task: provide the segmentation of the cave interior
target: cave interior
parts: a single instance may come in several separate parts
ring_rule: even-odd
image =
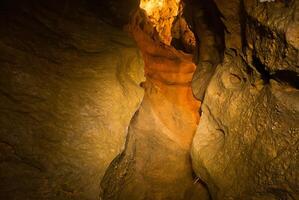
[[[97,0],[1,0],[0,5],[0,153],[0,199],[7,200],[238,200],[299,200],[299,0],[111,0],[107,1]]]

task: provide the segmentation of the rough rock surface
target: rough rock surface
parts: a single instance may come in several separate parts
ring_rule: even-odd
[[[299,83],[298,79],[299,47],[299,0],[271,1],[247,0],[184,0],[185,8],[177,0],[153,1],[169,3],[155,13],[158,32],[141,13],[142,20],[131,30],[141,50],[145,65],[145,72],[136,44],[118,28],[127,23],[131,12],[138,6],[138,0],[46,0],[42,1],[2,0],[0,7],[0,199],[11,200],[25,199],[70,200],[122,199],[126,200],[141,199],[160,199],[267,200],[299,199],[299,142]],[[201,121],[197,130],[199,102],[194,98],[192,93],[203,102],[201,112]],[[210,195],[202,186],[207,185]],[[142,80],[144,72],[147,80]],[[193,150],[190,159],[190,146]],[[174,5],[174,10],[167,9]]]
[[[299,36],[298,25],[298,1],[280,1],[260,3],[256,1],[245,0],[238,6],[215,0],[223,16],[224,23],[229,31],[226,35],[225,40],[227,46],[223,62],[218,65],[207,87],[202,106],[202,112],[201,121],[193,141],[192,150],[192,161],[195,172],[207,185],[212,198],[217,200],[236,199],[273,200],[278,199],[299,199],[299,142],[299,109],[298,50],[298,40]],[[233,39],[233,35],[240,37]],[[237,20],[240,25],[235,25]]]
[[[271,74],[275,74],[279,71],[292,71],[298,74],[299,72],[299,2],[295,0],[293,1],[279,1],[275,3],[254,3],[251,1],[245,1],[244,6],[244,10],[247,15],[246,19],[245,40],[248,47],[247,54],[254,56],[265,66],[265,70]]]
[[[142,30],[140,23],[145,27],[144,18],[137,13],[132,23],[130,24],[133,35],[142,53],[145,64],[145,72],[146,80],[143,86],[145,89],[145,95],[141,105],[130,124],[126,147],[124,151],[113,161],[106,173],[101,184],[102,192],[101,197],[105,200],[140,200],[147,199],[160,200],[169,199],[174,200],[209,199],[209,195],[203,185],[197,181],[193,175],[190,159],[190,148],[192,139],[199,119],[198,110],[200,104],[193,96],[191,88],[191,82],[193,74],[195,70],[195,65],[192,60],[192,55],[183,53],[170,46],[166,45],[159,41],[154,40]]]
[[[146,11],[148,17],[159,36],[159,40],[168,45],[170,45],[172,38],[172,32],[171,34],[172,25],[175,19],[179,12],[180,4],[179,5],[180,0],[167,0],[163,1],[159,0],[141,0],[140,3],[140,8]]]
[[[204,95],[205,89],[207,86],[216,67],[216,65],[220,63],[223,57],[224,45],[224,25],[220,18],[221,15],[213,1],[206,0],[202,1],[192,0],[187,0],[184,15],[185,15],[195,34],[198,41],[197,49],[194,53],[195,60],[198,64],[196,71],[193,78],[192,85],[193,93],[198,99],[202,100]]]
[[[35,2],[37,3],[21,4],[8,3],[1,6],[0,33],[0,158],[0,199],[6,200],[31,199],[64,200],[69,199],[92,200],[99,199],[99,183],[107,167],[114,157],[123,149],[128,125],[143,96],[143,89],[138,85],[143,79],[143,63],[134,42],[120,30],[107,26],[94,14],[88,11],[86,5],[76,1],[64,5],[58,1]]]

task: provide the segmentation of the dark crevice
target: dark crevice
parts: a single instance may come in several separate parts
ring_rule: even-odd
[[[179,39],[173,38],[171,42],[171,47],[172,45],[175,49],[180,50],[186,53],[191,53],[193,52],[186,48],[186,47],[183,43],[181,39]]]
[[[193,91],[196,98],[202,101],[204,98],[206,88],[209,83],[212,76],[216,68],[216,66],[222,62],[224,57],[224,52],[226,47],[225,42],[225,34],[227,31],[227,29],[223,22],[224,17],[218,8],[216,3],[212,0],[204,0],[200,1],[194,0],[186,0],[185,14],[186,13],[190,14],[186,18],[191,28],[195,34],[197,41],[197,46],[195,50],[194,57],[195,63],[197,63],[197,70],[194,75],[193,84],[200,85],[200,87],[195,91]]]
[[[298,73],[294,72],[295,71],[284,70],[281,70],[277,71],[273,74],[270,75],[271,78],[283,84],[286,84],[294,88],[299,89],[299,77]]]
[[[205,21],[208,26],[213,32],[215,35],[216,48],[218,49],[218,53],[220,54],[220,63],[223,59],[223,58],[225,47],[225,38],[224,40],[226,28],[221,19],[222,18],[224,18],[214,1],[215,0],[203,0],[202,3],[202,4],[204,11]]]
[[[201,178],[197,176],[193,170],[192,176],[194,180],[194,184],[200,184],[202,186],[206,189],[208,194],[209,200],[212,200],[212,197],[208,187],[206,183],[200,179]],[[191,160],[190,162],[192,162]]]
[[[286,70],[279,70],[271,74],[269,73],[271,72],[267,71],[267,67],[262,63],[258,57],[254,55],[253,58],[253,63],[252,63],[257,71],[259,72],[264,83],[266,85],[270,83],[270,79],[272,79],[278,81],[279,83],[288,85],[296,89],[299,89],[299,76],[297,72]]]
[[[217,64],[221,62],[223,58],[225,47],[225,39],[224,39],[226,28],[224,24],[221,19],[224,18],[217,6],[213,0],[204,0],[200,1],[192,0],[188,0],[186,3],[185,11],[184,11],[186,19],[195,35],[199,47],[205,38],[204,34],[209,34],[208,32],[212,33],[214,40],[214,44],[210,48],[216,49],[218,55],[214,55],[215,60],[211,61],[213,64]],[[200,32],[197,30],[201,30]],[[199,54],[202,52],[198,52]],[[203,60],[198,60],[201,61]]]
[[[242,46],[242,50],[245,55],[246,53],[246,49],[245,51],[247,44],[246,29],[247,19],[245,13],[246,13],[244,4],[244,0],[240,0],[240,6],[239,10],[240,10],[239,14],[240,22],[239,20],[240,26],[241,42]]]
[[[270,83],[270,78],[271,78],[270,74],[266,69],[266,67],[260,60],[256,55],[253,55],[253,58],[252,63],[255,68],[260,74],[264,84],[266,85]]]

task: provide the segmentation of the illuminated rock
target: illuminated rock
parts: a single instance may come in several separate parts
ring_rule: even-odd
[[[80,4],[80,13],[73,6],[68,10],[52,7],[51,1],[49,5],[41,3],[26,6],[24,10],[16,10],[18,6],[14,5],[14,10],[9,10],[1,13],[1,29],[0,50],[1,54],[0,81],[0,183],[0,200],[17,200],[26,199],[35,200],[48,199],[97,200],[99,195],[99,183],[107,167],[114,157],[121,152],[124,147],[127,128],[132,117],[143,97],[143,90],[138,84],[144,80],[143,63],[141,56],[134,42],[124,33],[120,30],[106,25],[85,7]]]
[[[146,81],[142,85],[145,89],[145,94],[141,105],[130,124],[125,151],[112,162],[105,175],[101,184],[102,190],[101,198],[106,200],[121,199],[125,200],[129,199],[133,200],[142,199],[162,199],[183,200],[210,199],[204,186],[193,177],[189,153],[191,142],[197,126],[199,118],[198,111],[200,103],[194,98],[191,87],[191,81],[196,67],[192,59],[192,55],[176,50],[174,47],[166,45],[159,41],[154,40],[141,28],[140,23],[145,27],[144,18],[138,19],[144,16],[137,13],[134,20],[130,25],[130,29],[142,53],[145,64],[145,73]]]
[[[192,145],[192,162],[196,173],[207,185],[212,198],[216,200],[237,199],[271,200],[278,199],[299,199],[299,193],[298,189],[299,165],[298,141],[299,135],[299,115],[298,46],[295,38],[298,21],[298,1],[263,3],[247,0],[241,7],[231,4],[216,2],[224,16],[224,21],[229,31],[225,36],[228,47],[225,51],[224,59],[216,68],[211,80],[207,85],[203,103],[201,108],[202,112],[201,120]],[[237,42],[230,39],[234,35],[242,37],[242,49]],[[235,30],[237,20],[242,30]],[[228,9],[233,6],[242,10]],[[192,87],[198,87],[194,83]]]
[[[150,20],[154,27],[157,31],[161,41],[168,45],[170,45],[172,38],[171,32],[172,24],[179,12],[180,2],[180,0],[141,0],[140,5],[141,8],[145,10]]]

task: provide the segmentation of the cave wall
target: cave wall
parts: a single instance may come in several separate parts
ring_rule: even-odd
[[[206,89],[201,109],[202,113],[201,120],[193,141],[192,154],[193,167],[198,176],[207,184],[213,199],[252,199],[257,200],[292,199],[299,199],[298,182],[299,155],[298,151],[299,125],[299,93],[298,89],[299,85],[298,78],[299,69],[298,40],[299,36],[298,15],[298,1],[283,1],[261,2],[248,0],[227,2],[215,0],[214,2],[221,14],[221,19],[225,26],[225,49],[223,62],[218,64]],[[203,87],[193,83],[193,87]]]
[[[92,199],[99,199],[101,180],[109,164],[123,149],[126,135],[131,120],[143,97],[143,90],[139,85],[143,80],[143,63],[138,49],[132,39],[119,28],[127,23],[131,12],[138,5],[138,1],[57,0],[24,2],[16,0],[3,0],[0,5],[0,46],[0,154],[0,199]],[[198,63],[192,84],[194,95],[202,101],[201,121],[194,138],[191,151],[193,168],[197,176],[204,181],[213,199],[248,199],[261,200],[284,199],[299,199],[298,148],[299,129],[298,82],[298,31],[298,0],[276,1],[263,3],[251,0],[233,0],[229,2],[218,0],[185,1],[187,5],[196,2],[196,6],[189,7],[184,14],[200,45],[195,52],[195,59]],[[162,132],[152,119],[144,117],[147,121],[138,120],[145,128],[149,126],[158,131],[152,133]],[[166,155],[161,163],[165,165],[162,175],[167,174],[167,161],[173,154],[176,162],[180,161],[175,151]],[[182,164],[189,162],[189,153],[187,149],[183,155]],[[153,137],[147,136],[146,141],[150,143],[161,137],[157,134]],[[160,152],[151,146],[152,151],[147,152],[148,158]],[[165,109],[158,98],[156,108]],[[192,181],[192,172],[188,165],[188,175]],[[138,146],[144,146],[148,143],[138,142]],[[175,93],[166,93],[172,97]],[[166,142],[161,144],[166,149]],[[169,147],[176,147],[169,142]],[[133,190],[138,197],[138,191]],[[180,134],[184,131],[176,130]]]
[[[55,200],[64,199],[99,199],[99,183],[107,167],[114,157],[123,149],[128,125],[143,96],[143,90],[138,84],[143,81],[143,62],[135,43],[121,30],[106,24],[99,17],[100,11],[96,14],[88,3],[77,1],[32,1],[28,3],[20,1],[4,1],[0,10],[0,63],[0,189],[0,199],[10,200],[25,199],[31,200],[51,199]]]
[[[194,178],[190,160],[190,147],[199,119],[198,110],[201,104],[193,95],[191,87],[191,80],[196,67],[192,60],[192,54],[187,54],[174,48],[166,44],[167,40],[159,40],[160,34],[149,31],[153,27],[149,17],[146,16],[143,10],[137,10],[133,17],[132,21],[129,25],[131,32],[142,53],[145,65],[144,69],[146,80],[142,85],[145,89],[145,93],[141,105],[135,114],[130,124],[125,149],[120,155],[116,157],[107,170],[104,177],[101,182],[101,198],[107,200],[167,199],[176,200],[208,200],[209,196],[204,186]],[[160,11],[171,9],[173,5],[167,2]],[[167,30],[171,29],[171,25],[164,22],[162,23],[168,25]]]

